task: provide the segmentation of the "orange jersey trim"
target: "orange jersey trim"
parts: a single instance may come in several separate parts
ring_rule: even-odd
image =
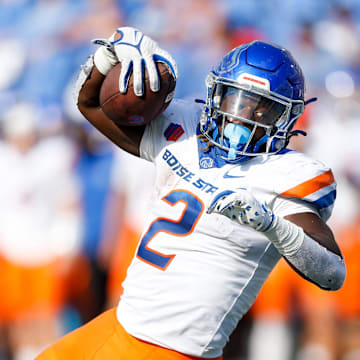
[[[303,198],[323,188],[332,184],[335,180],[331,170],[330,170],[322,174],[300,184],[280,194],[281,196],[289,198],[297,197],[299,198]]]

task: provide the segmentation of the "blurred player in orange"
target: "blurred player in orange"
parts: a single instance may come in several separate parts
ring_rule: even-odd
[[[62,334],[59,316],[66,301],[66,291],[67,271],[73,255],[77,252],[81,221],[77,188],[72,172],[72,165],[74,153],[71,145],[60,136],[41,138],[37,118],[37,109],[29,103],[18,103],[11,108],[3,115],[0,124],[4,140],[0,142],[0,171],[1,175],[0,202],[0,319],[8,333],[10,351],[13,358],[20,360],[32,359],[46,346]]]
[[[283,258],[276,266],[262,288],[250,311],[252,322],[250,331],[248,360],[260,360],[265,358],[268,360],[290,360],[293,350],[294,342],[293,333],[290,327],[291,314],[293,309],[294,297],[296,293],[296,287],[300,281],[305,281],[295,273],[289,266]]]
[[[155,175],[153,166],[129,154],[119,152],[115,154],[118,158],[117,165],[113,172],[113,187],[123,199],[124,208],[122,209],[123,217],[119,233],[116,240],[115,248],[107,250],[112,252],[111,263],[109,272],[108,291],[108,307],[115,307],[123,291],[122,284],[126,276],[126,272],[135,253],[145,223],[146,215],[149,211],[151,190]],[[112,200],[119,201],[116,198]]]

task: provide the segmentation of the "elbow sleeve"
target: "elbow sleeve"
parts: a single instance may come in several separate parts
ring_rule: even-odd
[[[304,233],[304,239],[298,251],[292,255],[285,258],[298,270],[308,278],[322,288],[322,289],[335,291],[341,288],[344,282],[346,275],[346,266],[343,258],[336,254],[328,250],[310,237]]]
[[[309,236],[305,234],[302,228],[294,224],[289,221],[279,217],[275,217],[274,224],[270,230],[264,233],[274,245],[280,253],[288,260],[291,265],[308,279],[316,284],[320,287],[327,290],[337,290],[341,288],[344,282],[346,274],[346,268],[345,263],[342,257],[328,250],[323,246]]]

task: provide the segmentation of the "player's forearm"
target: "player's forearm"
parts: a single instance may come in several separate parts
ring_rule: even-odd
[[[306,278],[322,288],[328,290],[337,290],[341,288],[345,280],[346,270],[345,264],[342,256],[335,253],[327,249],[304,232],[302,228],[285,219],[275,216],[273,224],[269,230],[264,233],[274,245],[277,249],[287,260],[292,266]]]
[[[89,60],[86,66],[88,66],[88,69],[82,69],[81,73],[79,77],[77,86],[79,87],[78,91],[77,104],[79,109],[85,116],[88,112],[100,109],[99,96],[100,90],[105,76],[101,74],[93,64],[91,64],[91,60]]]
[[[99,94],[102,82],[105,77],[97,70],[93,65],[89,74],[84,74],[84,68],[79,77],[78,83],[79,90],[77,100],[77,105],[80,111],[89,122],[97,128],[100,132],[111,140],[111,141],[120,146],[119,139],[121,136],[121,132],[118,128],[103,112],[100,106],[99,99]],[[88,77],[84,80],[80,77],[84,77]]]
[[[299,213],[292,215],[288,215],[283,218],[299,226],[303,229],[306,234],[323,246],[328,250],[342,257],[341,251],[334,237],[333,233],[326,223],[319,218],[316,214],[310,213]]]
[[[80,111],[89,122],[98,129],[101,133],[112,141],[116,145],[128,152],[137,156],[139,155],[139,145],[144,129],[141,127],[127,128],[117,126],[112,120],[107,117],[100,107],[99,96],[100,90],[105,76],[101,74],[94,64],[91,56],[87,62],[82,68],[77,81],[75,91],[75,100]]]

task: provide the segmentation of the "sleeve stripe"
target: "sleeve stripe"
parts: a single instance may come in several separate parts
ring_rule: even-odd
[[[329,206],[333,204],[335,200],[336,196],[336,190],[333,190],[333,191],[326,195],[313,202],[314,205],[319,209],[321,209]]]
[[[296,186],[280,194],[282,196],[289,198],[297,197],[299,198],[303,198],[327,186],[331,185],[335,181],[331,170],[326,172],[315,177]]]

